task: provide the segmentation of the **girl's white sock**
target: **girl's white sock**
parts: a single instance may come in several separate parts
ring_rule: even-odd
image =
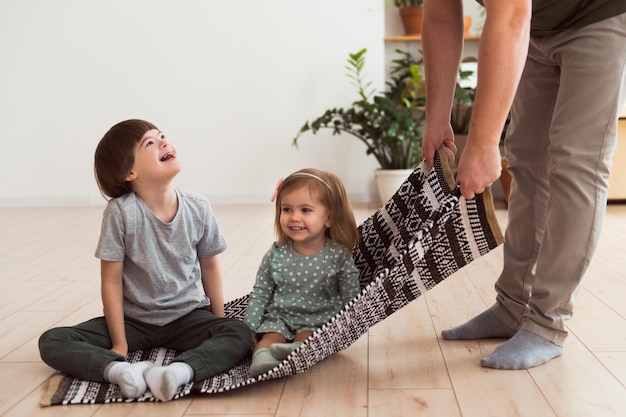
[[[149,369],[144,373],[145,380],[153,395],[162,401],[168,401],[172,399],[176,393],[179,387],[192,381],[194,376],[194,371],[188,364],[181,362],[174,362],[169,365],[162,367],[153,367]]]

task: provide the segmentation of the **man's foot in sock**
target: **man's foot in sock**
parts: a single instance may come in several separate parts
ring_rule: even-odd
[[[138,363],[118,362],[113,363],[106,368],[106,372],[105,379],[112,383],[119,385],[122,394],[127,398],[134,399],[138,398],[146,392],[147,386],[143,375],[145,370],[155,366],[151,361],[143,361]]]
[[[174,397],[180,386],[184,385],[192,381],[194,376],[194,371],[188,364],[181,362],[174,362],[167,366],[154,367],[146,371],[144,375],[146,382],[152,393],[155,397],[162,401],[169,401]]]
[[[285,359],[303,343],[301,342],[295,342],[291,343],[275,343],[271,345],[269,349],[273,357],[278,360],[281,361]]]
[[[269,349],[265,348],[261,348],[254,352],[251,365],[249,371],[249,376],[254,377],[258,376],[272,369],[278,365],[281,362],[275,358],[271,353]]]
[[[555,344],[544,338],[536,334],[526,330],[521,330],[511,338],[499,346],[490,354],[481,359],[481,366],[485,367],[498,369],[517,370],[526,369],[538,366],[554,358],[562,355],[563,351],[563,347]]]
[[[465,323],[454,328],[442,331],[442,337],[447,340],[469,340],[493,338],[510,338],[516,334],[516,330],[511,328],[498,319],[491,310],[487,310]]]

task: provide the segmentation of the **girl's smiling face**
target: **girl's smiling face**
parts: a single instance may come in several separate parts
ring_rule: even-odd
[[[312,195],[308,187],[303,186],[282,196],[280,210],[280,225],[282,230],[293,242],[293,246],[296,251],[303,255],[311,255],[316,253],[323,248],[326,242],[326,230],[331,226],[330,216],[330,212],[327,207],[321,204],[318,198],[314,195]]]

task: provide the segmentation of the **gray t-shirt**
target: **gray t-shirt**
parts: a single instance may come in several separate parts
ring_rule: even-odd
[[[174,219],[167,224],[158,219],[134,192],[109,201],[104,211],[100,237],[95,256],[104,261],[123,261],[123,284],[124,312],[126,316],[148,324],[163,326],[187,314],[195,309],[208,306],[209,302],[202,285],[199,258],[210,257],[226,250],[226,243],[221,233],[208,199],[200,195],[176,189],[179,206]]]

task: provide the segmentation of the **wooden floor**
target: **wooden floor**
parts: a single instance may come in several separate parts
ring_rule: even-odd
[[[292,416],[391,417],[395,416],[480,417],[492,416],[565,417],[626,417],[626,205],[610,205],[599,249],[580,290],[564,356],[529,371],[502,371],[480,368],[479,359],[501,343],[496,340],[460,342],[440,340],[440,330],[463,322],[486,309],[494,300],[493,283],[500,270],[502,252],[500,247],[452,276],[435,289],[373,328],[350,348],[327,359],[302,374],[217,395],[200,395],[160,404],[83,405],[38,407],[47,379],[54,371],[40,361],[36,341],[43,331],[53,326],[74,324],[100,314],[98,261],[93,255],[99,231],[102,207],[34,208],[0,208],[0,416],[120,417],[145,416],[154,413],[165,416]],[[250,291],[258,264],[273,239],[272,225],[273,207],[269,205],[214,206],[230,249],[221,256],[226,300],[237,297]],[[356,206],[357,221],[363,221],[376,207]],[[503,228],[506,222],[506,210],[497,210]]]

